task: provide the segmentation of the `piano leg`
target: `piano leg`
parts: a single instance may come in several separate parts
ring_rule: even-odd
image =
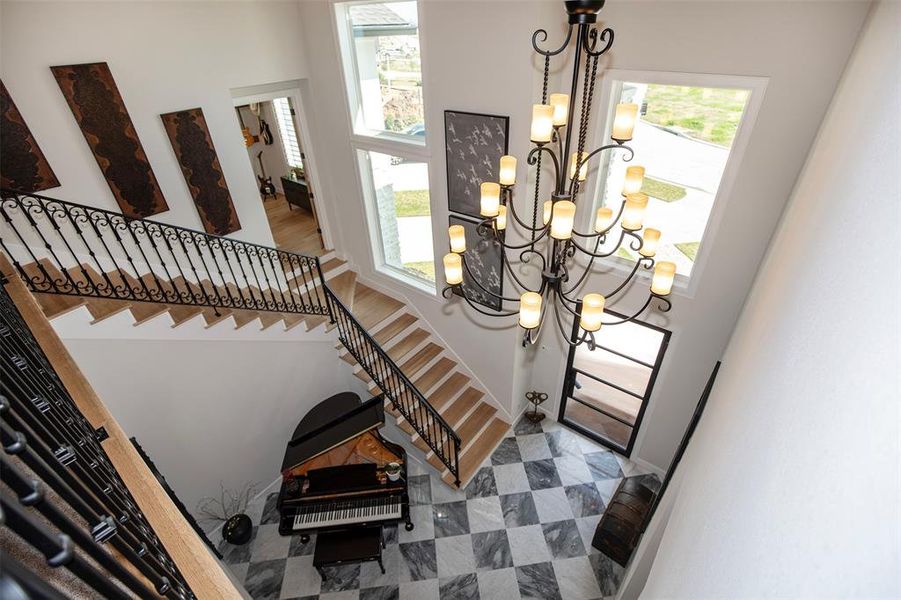
[[[405,524],[405,530],[409,532],[413,530],[414,529],[414,525],[408,517],[408,518]]]
[[[379,566],[383,575],[385,574],[385,570],[381,556],[380,555],[377,559]]]

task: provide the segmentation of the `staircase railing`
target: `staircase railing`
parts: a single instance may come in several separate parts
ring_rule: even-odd
[[[134,301],[219,308],[321,315],[329,314],[321,284],[323,280],[318,258],[294,253],[150,220],[130,218],[118,213],[33,194],[23,194],[5,189],[0,192],[0,214],[11,233],[0,236],[0,244],[31,291]],[[23,264],[33,265],[27,272]]]
[[[0,227],[0,245],[31,292],[195,306],[328,316],[337,325],[341,342],[449,471],[459,486],[460,437],[326,285],[318,257],[308,256],[145,219],[129,218],[119,213],[37,195],[2,189],[0,193],[0,211],[5,227]]]
[[[0,457],[0,477],[12,493],[0,495],[0,525],[9,528],[44,557],[51,568],[63,567],[104,598],[195,598],[183,576],[160,541],[101,445],[106,431],[95,431],[80,411],[4,287],[5,277],[0,273],[0,435],[4,452]],[[34,597],[63,597],[31,589]],[[18,584],[30,590],[29,577],[18,580]],[[46,487],[55,492],[48,496]]]
[[[330,289],[325,289],[333,320],[337,325],[340,341],[392,403],[394,407],[408,422],[455,478],[455,485],[460,486],[459,455],[461,444],[460,437],[401,370],[382,347],[377,343],[362,325]]]

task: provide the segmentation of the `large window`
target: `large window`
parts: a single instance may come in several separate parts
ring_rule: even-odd
[[[370,230],[376,232],[377,244],[376,250],[383,265],[391,272],[411,277],[434,288],[435,276],[428,183],[428,168],[425,162],[404,159],[399,157],[368,150],[358,150],[358,155],[368,198],[368,204],[374,209],[370,211]]]
[[[577,346],[570,351],[559,416],[559,420],[627,456],[631,453],[635,438],[668,343],[671,332],[637,321],[603,327],[596,335],[597,347],[592,351],[584,344]]]
[[[379,271],[430,293],[435,293],[435,271],[429,189],[428,152],[424,114],[417,3],[412,1],[391,2],[343,2],[335,5],[336,15],[352,130],[351,142],[357,157],[375,267]]]
[[[296,130],[295,112],[288,97],[276,98],[273,101],[273,108],[278,123],[278,127],[287,163],[289,167],[303,169],[303,165],[302,154]]]
[[[423,139],[425,135],[423,112],[422,75],[418,29],[417,3],[413,1],[346,3],[338,5],[339,26],[345,25],[340,32],[343,41],[346,75],[354,129],[359,134],[375,134],[387,132],[394,135]]]
[[[622,101],[640,105],[640,117],[630,144],[635,151],[635,159],[628,163],[619,159],[619,153],[607,154],[607,163],[602,165],[599,200],[615,211],[619,208],[626,168],[635,164],[646,168],[642,191],[650,197],[643,225],[663,231],[657,258],[677,264],[677,284],[685,286],[692,275],[709,239],[710,223],[723,183],[735,165],[731,158],[741,136],[746,137],[749,131],[741,126],[746,118],[755,81],[730,85],[735,80],[752,78],[723,78],[719,82],[716,76],[674,76],[668,81],[665,73],[644,79],[614,79],[610,92],[611,105]],[[619,250],[618,257],[630,261],[639,256],[627,247]]]

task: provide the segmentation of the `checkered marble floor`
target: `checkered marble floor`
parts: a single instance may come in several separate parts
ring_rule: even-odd
[[[539,425],[521,419],[464,490],[452,490],[429,468],[418,467],[412,460],[408,466],[411,515],[416,528],[409,533],[401,526],[386,531],[387,547],[383,552],[384,576],[375,562],[327,569],[329,577],[323,582],[312,565],[315,537],[301,545],[299,536],[279,537],[274,493],[248,510],[255,523],[252,542],[240,547],[221,542],[220,549],[229,568],[254,599],[469,600],[561,599],[566,600],[606,598],[615,594],[624,570],[589,544],[604,508],[623,477],[640,477],[651,490],[660,486],[657,476],[642,474],[632,462],[547,418]]]

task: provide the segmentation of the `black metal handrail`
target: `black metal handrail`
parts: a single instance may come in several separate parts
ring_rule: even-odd
[[[322,272],[318,257],[304,255],[146,219],[129,218],[119,213],[38,195],[2,189],[0,193],[0,213],[11,235],[0,235],[0,244],[31,291],[132,301],[201,306],[231,309],[319,315],[327,315],[329,310],[322,291]],[[25,268],[25,264],[32,265],[30,273]]]
[[[0,235],[0,245],[29,289],[34,292],[183,305],[328,316],[338,326],[340,340],[438,458],[450,470],[459,486],[459,462],[460,438],[325,283],[318,257],[308,256],[145,219],[130,218],[118,213],[43,196],[0,189],[0,214],[12,236]]]
[[[340,341],[382,391],[384,395],[409,423],[455,478],[455,485],[460,485],[459,455],[461,444],[461,438],[394,362],[383,348],[379,345],[333,292],[327,286],[325,290],[333,321],[337,324]]]
[[[0,436],[4,452],[0,457],[0,478],[11,493],[0,493],[0,523],[45,556],[50,567],[64,567],[103,598],[157,598],[161,595],[174,600],[194,597],[186,582],[142,512],[100,444],[100,436],[82,415],[5,289],[6,278],[0,274]],[[30,588],[36,585],[25,577],[13,577],[17,585]],[[104,546],[115,549],[120,559],[114,558]],[[84,523],[71,519],[75,513]]]

